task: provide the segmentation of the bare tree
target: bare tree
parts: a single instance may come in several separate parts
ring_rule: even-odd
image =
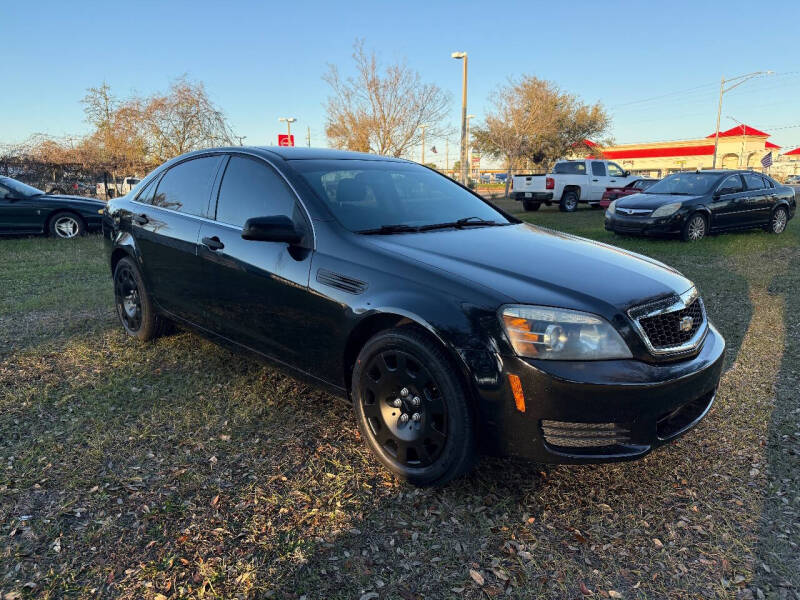
[[[173,82],[167,95],[157,96],[142,100],[135,100],[130,103],[131,110],[137,112],[145,131],[153,158],[160,162],[189,151],[219,145],[233,145],[235,137],[222,111],[211,102],[202,83],[189,81],[184,77]]]
[[[323,78],[332,88],[326,106],[326,134],[333,147],[399,157],[408,155],[411,149],[421,144],[421,125],[428,125],[427,134],[432,139],[446,132],[441,124],[447,115],[450,103],[449,96],[437,85],[422,82],[420,75],[403,63],[391,64],[382,69],[374,52],[365,51],[363,40],[355,42],[353,56],[356,69],[356,76],[343,78],[336,66],[331,64]]]
[[[610,121],[601,104],[586,105],[575,96],[562,91],[553,83],[530,76],[524,76],[518,81],[510,80],[508,84],[495,90],[492,100],[494,110],[487,115],[484,125],[475,127],[473,133],[476,144],[483,152],[492,157],[505,160],[507,165],[506,196],[510,182],[512,168],[524,160],[529,160],[536,164],[546,165],[564,156],[585,139],[602,134],[608,127]]]

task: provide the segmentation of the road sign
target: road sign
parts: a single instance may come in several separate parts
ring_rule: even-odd
[[[294,135],[282,134],[278,134],[278,146],[295,146]]]

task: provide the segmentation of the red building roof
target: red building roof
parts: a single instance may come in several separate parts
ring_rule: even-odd
[[[605,157],[617,159],[640,158],[670,157],[683,156],[694,156],[713,155],[714,149],[714,144],[708,145],[680,146],[672,146],[656,148],[650,148],[623,150],[610,150],[602,152]]]
[[[729,137],[746,135],[748,136],[765,137],[769,137],[770,134],[758,130],[747,125],[738,125],[730,129],[719,133],[719,137]],[[714,139],[717,133],[712,133],[706,137]]]
[[[784,154],[784,156],[800,156],[800,147],[797,148]]]
[[[777,149],[782,148],[779,146],[771,142],[767,141],[766,143],[765,141],[765,148],[768,149]]]

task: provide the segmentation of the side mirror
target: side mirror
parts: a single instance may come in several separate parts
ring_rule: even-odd
[[[303,236],[290,218],[284,215],[278,216],[256,217],[247,220],[244,225],[241,237],[246,240],[259,241],[267,241],[285,243],[292,245],[298,244],[302,240]]]
[[[626,170],[625,172],[624,170],[624,177],[630,177],[631,173],[630,170]]]

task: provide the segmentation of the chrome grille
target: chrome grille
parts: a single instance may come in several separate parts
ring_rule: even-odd
[[[630,309],[627,313],[635,323],[641,337],[652,354],[674,354],[688,352],[697,348],[702,341],[708,327],[704,304],[696,289],[692,288],[680,296],[672,296]]]

